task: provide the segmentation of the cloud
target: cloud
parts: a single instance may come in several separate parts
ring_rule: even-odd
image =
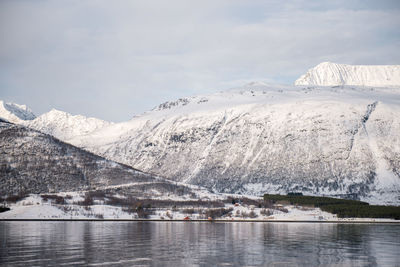
[[[234,82],[261,79],[284,83],[291,83],[309,68],[323,61],[354,64],[399,64],[400,26],[399,5],[394,1],[357,1],[291,1],[285,4],[280,1],[225,1],[0,1],[0,98],[27,104],[40,114],[53,107],[77,114],[83,114],[116,121],[125,120],[154,106],[163,101],[187,95],[212,92],[233,86]]]

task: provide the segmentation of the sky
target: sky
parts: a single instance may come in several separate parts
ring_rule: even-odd
[[[349,64],[400,64],[400,1],[368,0],[319,1],[307,0],[283,1],[279,0],[263,1],[254,0],[150,1],[90,0],[49,1],[43,0],[29,1],[0,0],[0,99],[29,106],[37,115],[47,112],[53,108],[69,112],[116,122],[128,120],[134,116],[144,112],[163,102],[186,96],[211,93],[242,85],[254,81],[291,84],[309,69],[324,61]]]

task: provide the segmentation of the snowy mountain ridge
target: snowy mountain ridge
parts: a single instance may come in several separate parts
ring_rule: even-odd
[[[57,137],[62,140],[67,141],[75,136],[84,135],[112,124],[113,123],[108,122],[95,118],[87,117],[80,115],[72,115],[66,112],[61,111],[54,109],[46,113],[41,115],[33,120],[29,121],[24,121],[20,123],[23,125],[34,129]]]
[[[400,65],[354,65],[340,64],[328,62],[324,62],[307,71],[308,72],[295,81],[295,85],[308,85],[331,86],[344,85],[367,86],[382,87],[395,86],[400,87]]]
[[[35,114],[26,106],[13,103],[7,103],[1,100],[0,101],[0,118],[2,118],[10,122],[16,123],[20,123],[23,121],[28,120],[32,120],[36,118]]]

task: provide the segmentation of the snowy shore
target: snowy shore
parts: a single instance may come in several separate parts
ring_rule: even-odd
[[[253,205],[225,203],[223,207],[216,208],[208,207],[190,206],[167,208],[152,208],[150,214],[144,218],[139,216],[137,212],[131,211],[118,206],[108,205],[100,203],[88,206],[75,204],[83,199],[82,195],[77,194],[65,204],[56,204],[51,201],[45,199],[41,196],[32,194],[24,199],[8,205],[11,210],[0,213],[0,220],[40,220],[69,221],[73,220],[102,221],[188,221],[201,222],[205,221],[222,222],[305,222],[344,223],[400,223],[400,221],[391,219],[363,218],[339,218],[334,214],[322,211],[318,208],[307,207],[288,205],[279,205],[269,208],[257,207]],[[214,216],[212,218],[207,215],[219,210],[223,211],[223,214]]]

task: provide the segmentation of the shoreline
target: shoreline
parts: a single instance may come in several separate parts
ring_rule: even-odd
[[[316,220],[230,220],[218,219],[214,220],[202,219],[194,219],[188,220],[178,219],[174,220],[150,219],[94,219],[88,218],[86,219],[0,219],[0,222],[24,221],[27,222],[45,221],[64,222],[83,221],[92,222],[188,222],[186,223],[195,222],[220,223],[245,223],[243,222],[250,223],[319,223],[342,224],[400,224],[400,220],[398,221],[390,221],[358,220],[339,221],[325,220],[318,221]]]

